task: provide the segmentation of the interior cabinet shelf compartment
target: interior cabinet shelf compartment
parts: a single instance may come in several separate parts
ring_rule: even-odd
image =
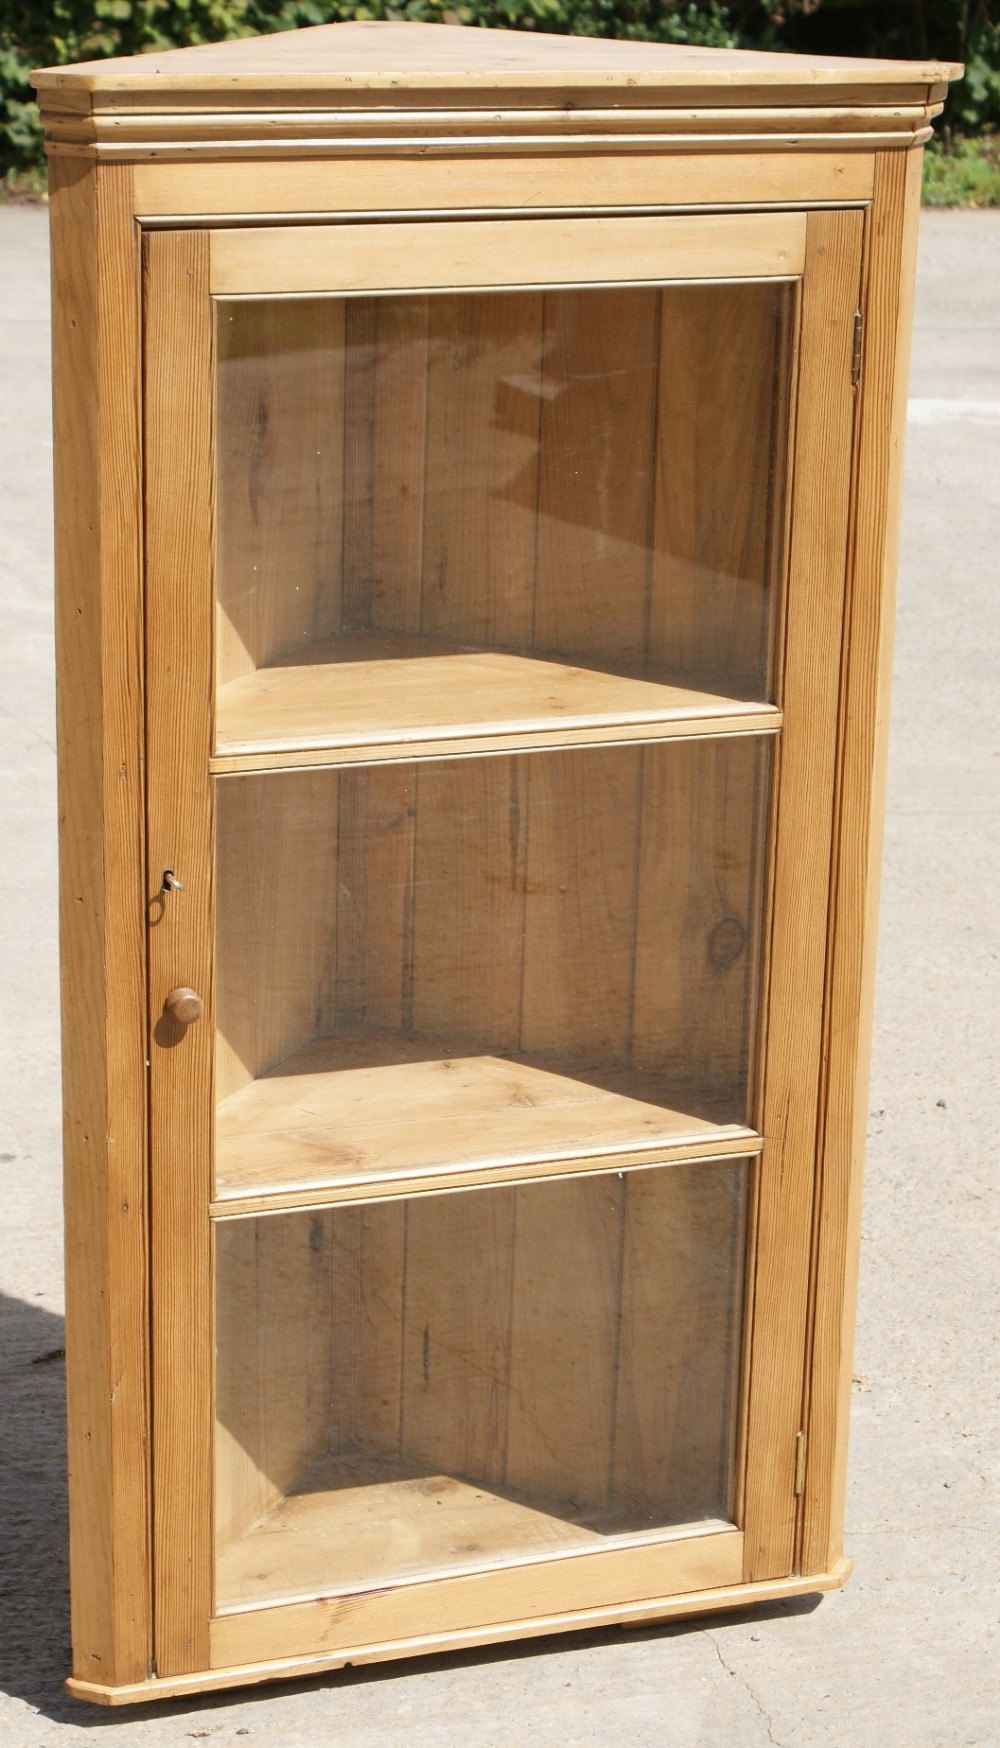
[[[843,1498],[900,442],[921,150],[955,67],[788,57],[408,25],[363,23],[37,73],[50,152],[53,240],[73,1694],[112,1705],[603,1623],[658,1621],[842,1584]]]

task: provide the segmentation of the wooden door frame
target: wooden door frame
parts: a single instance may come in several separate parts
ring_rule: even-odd
[[[150,1100],[155,1658],[161,1676],[181,1676],[234,1660],[234,1628],[212,1633],[213,1322],[209,1206],[213,1120],[214,898],[214,803],[208,760],[213,728],[214,560],[213,390],[215,334],[211,232],[162,231],[145,238],[146,451],[148,720],[149,1020],[152,1037]],[[829,888],[836,766],[841,635],[850,497],[853,406],[851,351],[860,285],[862,213],[845,209],[807,215],[798,361],[789,565],[793,582],[784,623],[782,681],[785,716],[775,793],[772,917],[763,1004],[767,1072],[760,1125],[766,1144],[758,1172],[749,1295],[748,1402],[745,1418],[742,1577],[747,1584],[783,1580],[795,1570],[795,1448],[802,1421]],[[162,1016],[168,989],[188,982],[205,998],[205,1019],[183,1034]],[[279,259],[290,232],[281,228],[254,234]],[[327,1604],[312,1605],[321,1640],[328,1645]],[[165,869],[176,870],[184,893],[160,889]],[[705,1570],[677,1579],[689,1591],[703,1588]],[[401,1630],[385,1620],[379,1630],[397,1640]],[[670,226],[671,218],[625,222]]]

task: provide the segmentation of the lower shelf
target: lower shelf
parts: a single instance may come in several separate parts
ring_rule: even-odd
[[[562,1167],[697,1158],[757,1152],[757,1137],[746,1125],[723,1121],[704,1104],[697,1113],[677,1108],[666,1077],[626,1071],[583,1069],[533,1058],[471,1053],[467,1042],[358,1027],[315,1042],[220,1104],[216,1138],[216,1202],[231,1214],[235,1203],[277,1198],[355,1195],[378,1185],[380,1192],[555,1173]]]
[[[500,1492],[465,1479],[400,1464],[399,1460],[344,1456],[327,1458],[297,1491],[285,1498],[220,1555],[217,1565],[217,1606],[224,1610],[331,1594],[344,1595],[414,1578],[423,1580],[510,1565],[554,1554],[593,1551],[624,1539],[630,1544],[715,1528],[715,1520],[675,1529],[651,1528],[649,1519],[603,1509],[575,1510],[568,1502],[539,1495]]]

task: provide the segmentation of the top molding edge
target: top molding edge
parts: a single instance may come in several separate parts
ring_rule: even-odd
[[[86,92],[94,109],[158,107],[180,91],[208,99],[213,92],[227,109],[242,97],[254,108],[271,94],[380,92],[398,100],[399,94],[481,90],[484,104],[492,93],[516,91],[539,100],[572,86],[597,107],[613,103],[618,93],[668,100],[672,92],[689,101],[695,92],[730,94],[751,90],[827,103],[837,90],[870,90],[873,103],[885,88],[940,86],[962,75],[960,64],[814,57],[476,29],[472,27],[397,23],[333,24],[146,55],[35,70],[31,78],[44,109],[59,110],[67,98],[75,109]]]

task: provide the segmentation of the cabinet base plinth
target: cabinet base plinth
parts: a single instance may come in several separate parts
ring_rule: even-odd
[[[217,1669],[114,1686],[70,1677],[65,1686],[76,1699],[104,1706],[118,1706],[181,1698],[230,1687],[249,1686],[268,1681],[301,1679],[364,1664],[471,1648],[520,1639],[606,1626],[647,1626],[702,1614],[735,1610],[795,1596],[813,1594],[840,1588],[850,1575],[854,1563],[845,1557],[826,1573],[690,1593],[662,1599],[650,1599],[616,1608],[589,1609],[531,1620],[500,1623],[475,1629],[359,1647],[329,1657],[312,1655]]]

